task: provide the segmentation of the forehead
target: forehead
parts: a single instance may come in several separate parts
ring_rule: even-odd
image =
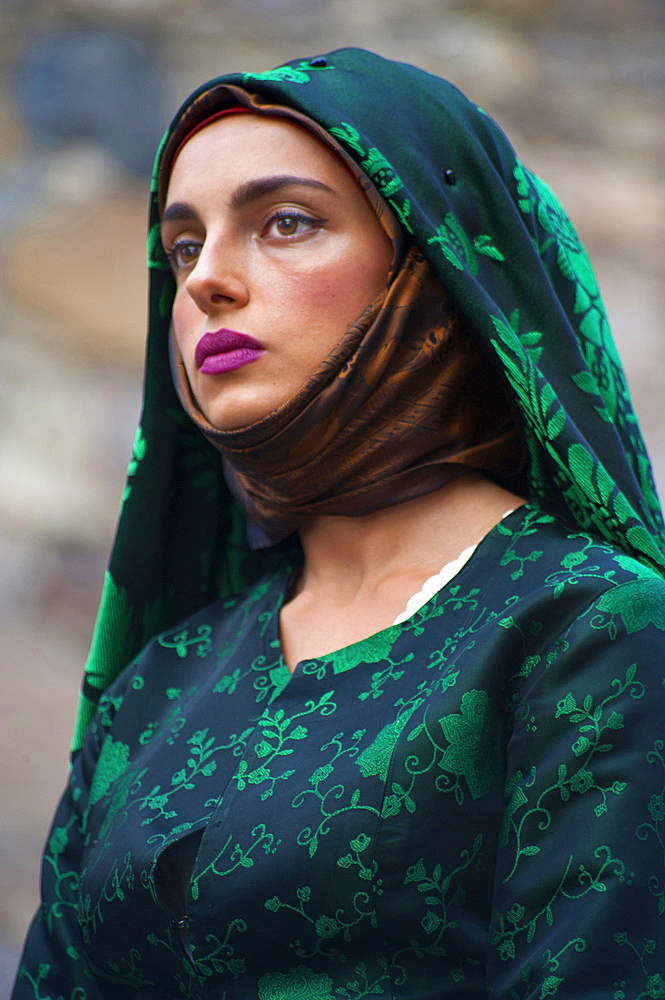
[[[174,163],[169,180],[166,202],[173,201],[176,191],[179,198],[184,196],[188,189],[200,189],[210,182],[225,188],[247,180],[248,175],[262,176],[266,174],[296,173],[342,187],[355,187],[355,182],[344,165],[317,139],[303,127],[282,119],[240,113],[225,116],[213,122],[194,134],[181,149]]]

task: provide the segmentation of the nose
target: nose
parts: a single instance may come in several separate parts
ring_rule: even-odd
[[[239,308],[247,304],[250,297],[241,253],[226,241],[213,241],[207,238],[202,246],[197,260],[185,282],[187,292],[201,311],[208,315],[223,306]]]

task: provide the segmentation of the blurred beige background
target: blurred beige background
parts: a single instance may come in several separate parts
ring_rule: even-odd
[[[500,122],[526,162],[552,185],[571,215],[592,257],[660,484],[665,495],[663,228],[665,221],[665,6],[657,0],[202,0],[0,0],[0,649],[3,683],[0,736],[0,996],[8,993],[25,928],[37,903],[39,855],[66,772],[77,693],[138,414],[146,295],[144,236],[149,166],[157,140],[179,104],[197,84],[222,72],[270,68],[291,57],[311,56],[345,45],[363,46],[448,77]]]

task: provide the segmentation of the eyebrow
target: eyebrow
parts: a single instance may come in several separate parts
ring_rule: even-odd
[[[252,180],[240,185],[233,194],[231,198],[231,206],[236,209],[241,207],[266,195],[271,194],[285,187],[296,186],[301,186],[319,189],[333,193],[332,189],[324,183],[318,180],[290,175],[277,175],[269,177]]]
[[[292,175],[278,175],[269,177],[255,179],[241,184],[233,193],[230,200],[231,208],[237,209],[286,187],[298,186],[318,189],[333,193],[333,189],[323,182],[310,178],[305,178]],[[198,218],[198,213],[189,205],[185,202],[174,202],[166,207],[162,215],[161,222],[178,221],[187,221]]]

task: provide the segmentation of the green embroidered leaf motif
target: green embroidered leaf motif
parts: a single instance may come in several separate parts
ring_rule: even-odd
[[[360,136],[355,127],[348,123],[342,122],[340,127],[331,127],[330,133],[342,142],[363,156],[365,155],[364,149],[360,142]]]
[[[597,500],[598,496],[596,489],[592,482],[591,478],[596,464],[593,458],[584,446],[578,443],[574,443],[568,450],[568,460],[573,479],[581,488],[587,496]]]
[[[619,614],[627,633],[633,634],[651,625],[661,631],[665,631],[665,585],[662,580],[655,578],[632,581],[618,586],[604,594],[598,603],[598,608],[611,614]]]
[[[443,224],[437,227],[436,235],[428,239],[428,245],[437,244],[446,259],[457,269],[461,271],[467,268],[475,275],[479,271],[473,246],[466,233],[454,214],[450,212],[445,216]]]
[[[552,440],[560,434],[566,422],[566,416],[562,407],[548,422],[546,428],[549,439]]]
[[[517,183],[517,192],[520,197],[518,200],[518,206],[521,212],[526,214],[531,212],[535,201],[531,187],[529,183],[524,169],[521,163],[516,160],[513,175]]]
[[[500,781],[502,764],[500,729],[491,700],[486,691],[473,689],[464,693],[462,697],[460,715],[454,714],[441,718],[440,724],[449,745],[442,755],[440,765],[443,769],[464,777],[474,800],[498,785]]]
[[[391,198],[403,187],[403,183],[389,162],[378,149],[373,147],[368,150],[366,157],[361,162],[361,167],[386,199]]]
[[[514,351],[520,354],[520,342],[515,331],[512,327],[507,325],[503,319],[492,315],[490,318],[497,332],[504,343]]]
[[[588,394],[593,395],[598,395],[599,393],[598,385],[592,374],[588,371],[583,371],[573,375],[572,380],[579,389]]]
[[[170,270],[170,265],[163,246],[161,238],[161,228],[159,222],[151,227],[148,236],[147,246],[148,262],[148,268],[155,270]]]
[[[395,637],[389,629],[385,633],[380,633],[361,643],[357,643],[334,653],[330,658],[333,664],[334,672],[338,674],[355,667],[361,663],[376,663],[389,657]]]
[[[295,83],[300,84],[309,82],[310,72],[318,72],[334,69],[324,61],[317,65],[309,60],[303,60],[295,66],[286,65],[273,70],[260,73],[248,73],[243,75],[243,83],[254,80]]]
[[[588,311],[579,324],[579,328],[581,333],[594,343],[602,345],[605,340],[602,319],[602,315],[594,309]]]
[[[544,981],[542,985],[539,1000],[545,1000],[546,997],[554,996],[558,991],[559,985],[565,981],[561,978],[550,974]]]
[[[574,313],[579,314],[584,313],[592,307],[591,299],[585,290],[581,285],[577,285],[574,307]]]
[[[359,853],[363,851],[369,846],[370,842],[370,838],[365,834],[359,834],[358,836],[350,841],[350,845],[353,849]]]
[[[520,341],[524,346],[529,347],[533,346],[539,343],[542,338],[542,333],[538,331],[531,331],[520,336]]]
[[[316,973],[306,966],[298,966],[289,970],[286,974],[279,972],[269,973],[261,977],[258,982],[258,1000],[306,1000],[337,1000],[333,991],[333,983],[328,975]]]
[[[68,836],[67,829],[63,827],[59,827],[54,830],[48,842],[48,849],[52,855],[58,855],[63,853],[68,843]]]
[[[101,799],[108,791],[110,787],[126,770],[129,762],[129,746],[119,741],[114,741],[109,734],[103,744],[96,766],[92,783],[89,802],[91,806]]]
[[[488,235],[479,235],[474,239],[473,244],[476,253],[487,256],[498,261],[504,261],[505,259],[504,255],[491,243],[491,237]]]
[[[409,233],[413,234],[413,229],[408,220],[411,210],[411,206],[410,199],[405,199],[402,206],[399,206],[393,198],[389,199],[389,203],[399,217],[400,221]]]
[[[638,525],[629,528],[626,533],[628,540],[633,547],[644,553],[660,564],[662,561],[662,554],[652,537],[642,525]]]
[[[395,745],[400,734],[408,719],[403,717],[385,726],[377,735],[373,741],[356,759],[356,763],[364,777],[378,776],[384,781],[386,780]]]

